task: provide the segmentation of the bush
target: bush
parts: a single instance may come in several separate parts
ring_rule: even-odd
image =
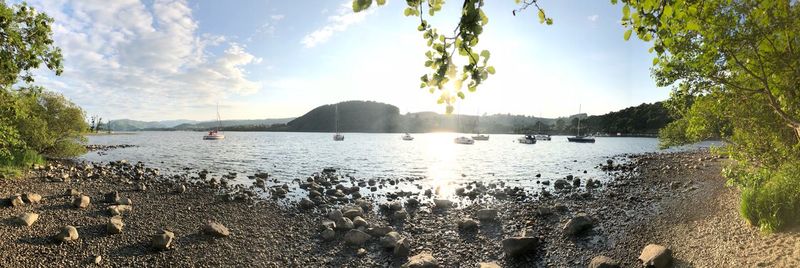
[[[800,165],[794,164],[786,164],[776,172],[763,169],[753,173],[749,178],[742,180],[751,182],[750,186],[741,187],[742,191],[742,197],[740,205],[740,212],[751,225],[758,226],[762,231],[769,232],[779,231],[787,227],[800,224]]]
[[[21,175],[21,171],[36,164],[40,165],[45,163],[45,159],[40,155],[34,151],[30,150],[25,150],[23,151],[18,151],[5,156],[0,157],[0,177],[4,176],[7,177],[15,177]]]

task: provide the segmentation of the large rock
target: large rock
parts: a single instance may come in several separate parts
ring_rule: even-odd
[[[619,268],[620,266],[618,262],[613,260],[609,257],[600,255],[602,256],[597,256],[593,258],[592,259],[589,265],[589,268]]]
[[[16,218],[17,223],[24,226],[30,226],[38,220],[39,216],[39,214],[28,212],[21,215]]]
[[[554,182],[554,188],[558,190],[562,189],[567,188],[569,187],[569,183],[565,180],[563,179],[559,179]]]
[[[393,250],[393,252],[394,256],[399,257],[405,257],[409,255],[410,254],[411,246],[411,241],[406,238],[402,238],[397,241]]]
[[[58,241],[63,242],[67,242],[76,240],[80,237],[76,228],[72,226],[66,226],[61,229],[59,233],[55,235],[55,239]]]
[[[303,198],[299,203],[300,208],[304,209],[308,209],[313,208],[315,204],[310,200],[306,198]]]
[[[109,221],[106,226],[106,229],[109,234],[121,234],[125,225],[121,216],[114,216],[109,219]]]
[[[352,229],[346,233],[344,238],[347,243],[355,245],[361,245],[365,243],[367,241],[373,237],[366,233],[356,229]]]
[[[445,199],[434,199],[434,203],[437,208],[447,209],[452,207],[454,203],[453,201]]]
[[[672,251],[663,246],[655,244],[648,244],[643,250],[638,258],[642,263],[645,267],[649,267],[660,268],[670,267],[672,260]]]
[[[354,223],[350,219],[345,217],[341,217],[338,221],[335,221],[337,231],[338,230],[350,230],[354,228],[355,228]]]
[[[24,202],[21,197],[22,196],[16,195],[9,198],[10,202],[9,202],[12,207],[19,207],[24,206]]]
[[[82,196],[76,197],[73,201],[73,207],[81,209],[86,208],[90,205],[91,201],[90,197],[89,197],[85,195],[80,195]]]
[[[342,212],[343,216],[348,218],[353,219],[358,216],[362,216],[363,214],[363,209],[359,206],[354,206],[346,208]]]
[[[334,239],[336,235],[335,231],[333,229],[329,228],[325,228],[321,233],[322,238],[327,241],[330,241]]]
[[[209,222],[205,225],[204,225],[202,229],[203,233],[216,237],[226,237],[230,235],[228,228],[221,224],[216,222]]]
[[[117,205],[133,205],[132,202],[133,201],[129,198],[118,198],[116,202]]]
[[[368,227],[369,225],[369,223],[364,219],[360,216],[356,216],[353,220],[354,227],[362,227],[360,226]]]
[[[477,229],[479,223],[472,219],[467,218],[460,220],[458,223],[458,228],[465,231]]]
[[[173,247],[172,243],[175,237],[174,233],[167,230],[163,230],[158,233],[152,236],[151,247],[157,250],[165,250],[169,249]]]
[[[578,215],[567,222],[563,228],[564,235],[570,236],[574,236],[592,228],[593,224],[592,219],[585,215]]]
[[[373,236],[381,237],[386,235],[389,233],[394,231],[394,228],[390,226],[376,226],[378,227],[369,228],[367,229],[367,233]]]
[[[507,238],[502,241],[504,251],[507,256],[514,257],[524,255],[533,252],[537,247],[539,243],[539,239],[535,237],[510,237],[512,238]]]
[[[328,218],[331,220],[335,221],[339,221],[343,216],[342,212],[338,210],[333,210],[328,213]]]
[[[107,207],[107,211],[108,211],[110,215],[114,216],[123,215],[130,213],[132,210],[132,206],[128,205],[113,205]]]
[[[486,263],[487,262],[482,262],[478,264],[478,268],[501,268],[501,266],[494,262],[490,262]]]
[[[409,258],[408,262],[401,267],[405,268],[432,268],[439,267],[438,262],[430,253],[424,252],[413,256]]]
[[[76,189],[67,189],[65,193],[66,196],[70,196],[77,197],[83,194],[82,193]]]
[[[393,231],[388,233],[385,236],[381,237],[380,241],[381,245],[385,248],[394,248],[397,244],[397,243],[401,238],[400,234],[396,232]]]
[[[476,212],[475,217],[480,220],[485,221],[495,220],[498,214],[498,211],[494,209],[481,209]]]
[[[32,204],[38,203],[42,200],[42,196],[38,194],[34,193],[27,193],[22,196],[23,201]]]

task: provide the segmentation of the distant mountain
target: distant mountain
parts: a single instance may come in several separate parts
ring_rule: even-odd
[[[203,130],[212,129],[217,127],[221,125],[223,128],[230,127],[253,126],[261,126],[268,127],[275,124],[284,124],[296,118],[279,118],[277,119],[265,119],[243,120],[223,120],[219,122],[215,121],[207,121],[195,123],[188,124],[181,124],[173,127],[169,130]]]
[[[217,121],[174,120],[158,121],[141,121],[126,119],[121,119],[119,120],[112,120],[110,123],[111,129],[115,131],[130,131],[153,130],[203,130],[215,128],[219,125]],[[278,119],[266,119],[244,120],[224,120],[220,122],[223,127],[238,126],[249,126],[268,127],[274,124],[284,124],[295,118],[280,118]]]
[[[397,132],[400,120],[399,109],[395,106],[387,104],[369,101],[348,101],[330,105],[325,105],[315,108],[304,115],[293,120],[287,123],[288,128],[293,131],[316,132],[334,132],[336,129],[337,111],[338,109],[338,126],[340,132]]]
[[[158,121],[160,124],[167,128],[169,128],[184,124],[192,124],[199,123],[202,121],[192,120],[178,119],[180,120],[170,120]]]
[[[120,119],[118,120],[111,120],[109,123],[111,129],[115,131],[136,131],[144,129],[165,128],[167,127],[160,122],[151,122],[141,121],[126,119]]]

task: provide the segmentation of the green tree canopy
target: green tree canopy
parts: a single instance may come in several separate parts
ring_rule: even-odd
[[[0,87],[5,89],[20,80],[29,83],[34,81],[32,71],[38,68],[43,64],[58,75],[63,71],[61,50],[55,46],[52,37],[52,32],[50,27],[53,23],[53,19],[43,13],[38,12],[24,3],[11,6],[6,5],[4,1],[0,1]]]

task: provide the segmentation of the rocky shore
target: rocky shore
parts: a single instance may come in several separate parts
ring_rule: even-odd
[[[418,185],[415,190],[390,192],[380,198],[368,193],[379,187],[390,187],[400,183],[416,185],[413,178],[398,180],[351,179],[328,169],[290,185],[279,184],[264,173],[251,174],[252,186],[228,185],[226,177],[210,179],[204,171],[181,175],[167,175],[138,163],[114,162],[108,164],[57,162],[36,169],[27,178],[0,181],[0,196],[8,197],[0,210],[0,248],[4,249],[0,262],[8,266],[77,266],[94,265],[118,267],[140,266],[315,267],[427,267],[433,264],[443,267],[585,267],[642,266],[640,259],[657,264],[665,260],[678,266],[707,266],[701,264],[741,264],[724,252],[711,256],[715,260],[728,260],[717,263],[707,256],[698,256],[687,245],[703,245],[704,238],[677,235],[676,227],[687,221],[703,219],[702,211],[689,213],[697,202],[707,203],[721,193],[732,191],[719,176],[721,159],[702,151],[624,156],[625,161],[610,160],[596,167],[608,172],[612,179],[603,181],[571,176],[563,178],[540,178],[532,176],[546,191],[528,191],[495,183],[472,182],[458,187],[452,200],[438,198],[435,190]],[[733,209],[708,206],[707,214]],[[789,250],[789,258],[800,256],[800,243],[797,250]],[[694,227],[681,227],[683,231],[691,233]],[[294,195],[290,202],[275,202]],[[730,218],[729,222],[740,223],[740,218]],[[795,236],[782,241],[793,244]],[[738,226],[749,231],[753,228]]]

